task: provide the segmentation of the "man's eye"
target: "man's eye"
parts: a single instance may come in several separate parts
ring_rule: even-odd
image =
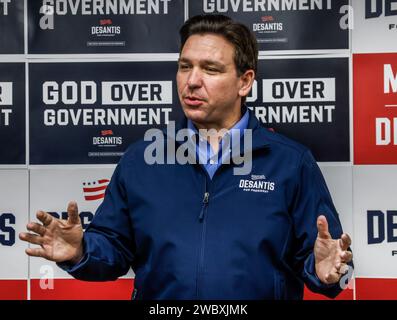
[[[180,71],[181,70],[185,70],[189,69],[189,65],[181,64],[179,66]]]
[[[210,73],[217,73],[220,71],[216,68],[210,67],[206,67],[205,70]]]

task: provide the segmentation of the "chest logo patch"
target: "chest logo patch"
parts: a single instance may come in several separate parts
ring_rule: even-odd
[[[267,180],[265,175],[251,175],[250,179],[240,179],[239,186],[239,188],[246,192],[257,192],[268,193],[274,191],[276,186],[276,183],[272,181]]]

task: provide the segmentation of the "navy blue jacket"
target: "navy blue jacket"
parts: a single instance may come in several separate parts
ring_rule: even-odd
[[[105,198],[84,235],[84,259],[78,264],[70,268],[65,264],[59,264],[77,279],[92,281],[114,280],[123,275],[132,267],[135,273],[135,299],[302,299],[304,283],[313,291],[334,297],[341,291],[338,285],[323,285],[315,274],[313,248],[317,236],[316,219],[321,213],[327,217],[332,238],[339,238],[342,233],[341,224],[320,170],[309,150],[301,145],[262,127],[251,111],[248,128],[253,129],[253,166],[251,174],[244,176],[233,175],[233,164],[223,164],[211,180],[203,167],[199,164],[148,165],[144,160],[144,151],[149,142],[140,141],[130,146],[118,164],[106,192]]]

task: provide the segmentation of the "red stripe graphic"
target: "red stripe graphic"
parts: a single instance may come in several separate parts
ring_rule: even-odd
[[[356,278],[356,300],[397,300],[397,279],[387,278],[389,279],[373,278]]]
[[[304,292],[304,300],[332,300],[332,299],[320,294],[314,293],[308,289],[305,285]],[[354,298],[353,289],[346,288],[346,289],[341,292],[335,299],[336,300],[353,300]]]
[[[132,295],[134,280],[132,279],[119,279],[115,281],[99,282],[89,282],[72,279],[54,279],[53,289],[42,289],[40,286],[40,279],[31,279],[31,299],[34,300],[130,300]]]
[[[91,201],[96,200],[103,199],[105,195],[106,194],[102,193],[97,195],[91,196],[85,196],[85,200],[87,201]]]
[[[102,180],[98,180],[99,185],[100,184],[105,183],[107,183],[111,180],[105,179],[100,179]]]
[[[83,191],[86,192],[95,192],[99,191],[104,190],[107,188],[107,185],[103,185],[105,186],[95,187],[90,187],[86,188],[88,187],[83,188]]]
[[[27,300],[27,288],[28,280],[0,280],[0,300]]]

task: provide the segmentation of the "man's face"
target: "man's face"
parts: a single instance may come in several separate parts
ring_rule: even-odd
[[[220,129],[223,128],[230,128],[233,124],[239,120],[241,111],[241,95],[247,93],[241,88],[245,86],[242,77],[238,77],[234,59],[234,46],[221,36],[213,34],[205,34],[201,35],[193,35],[188,38],[181,52],[178,65],[177,79],[178,93],[185,116],[190,119],[199,127]]]

